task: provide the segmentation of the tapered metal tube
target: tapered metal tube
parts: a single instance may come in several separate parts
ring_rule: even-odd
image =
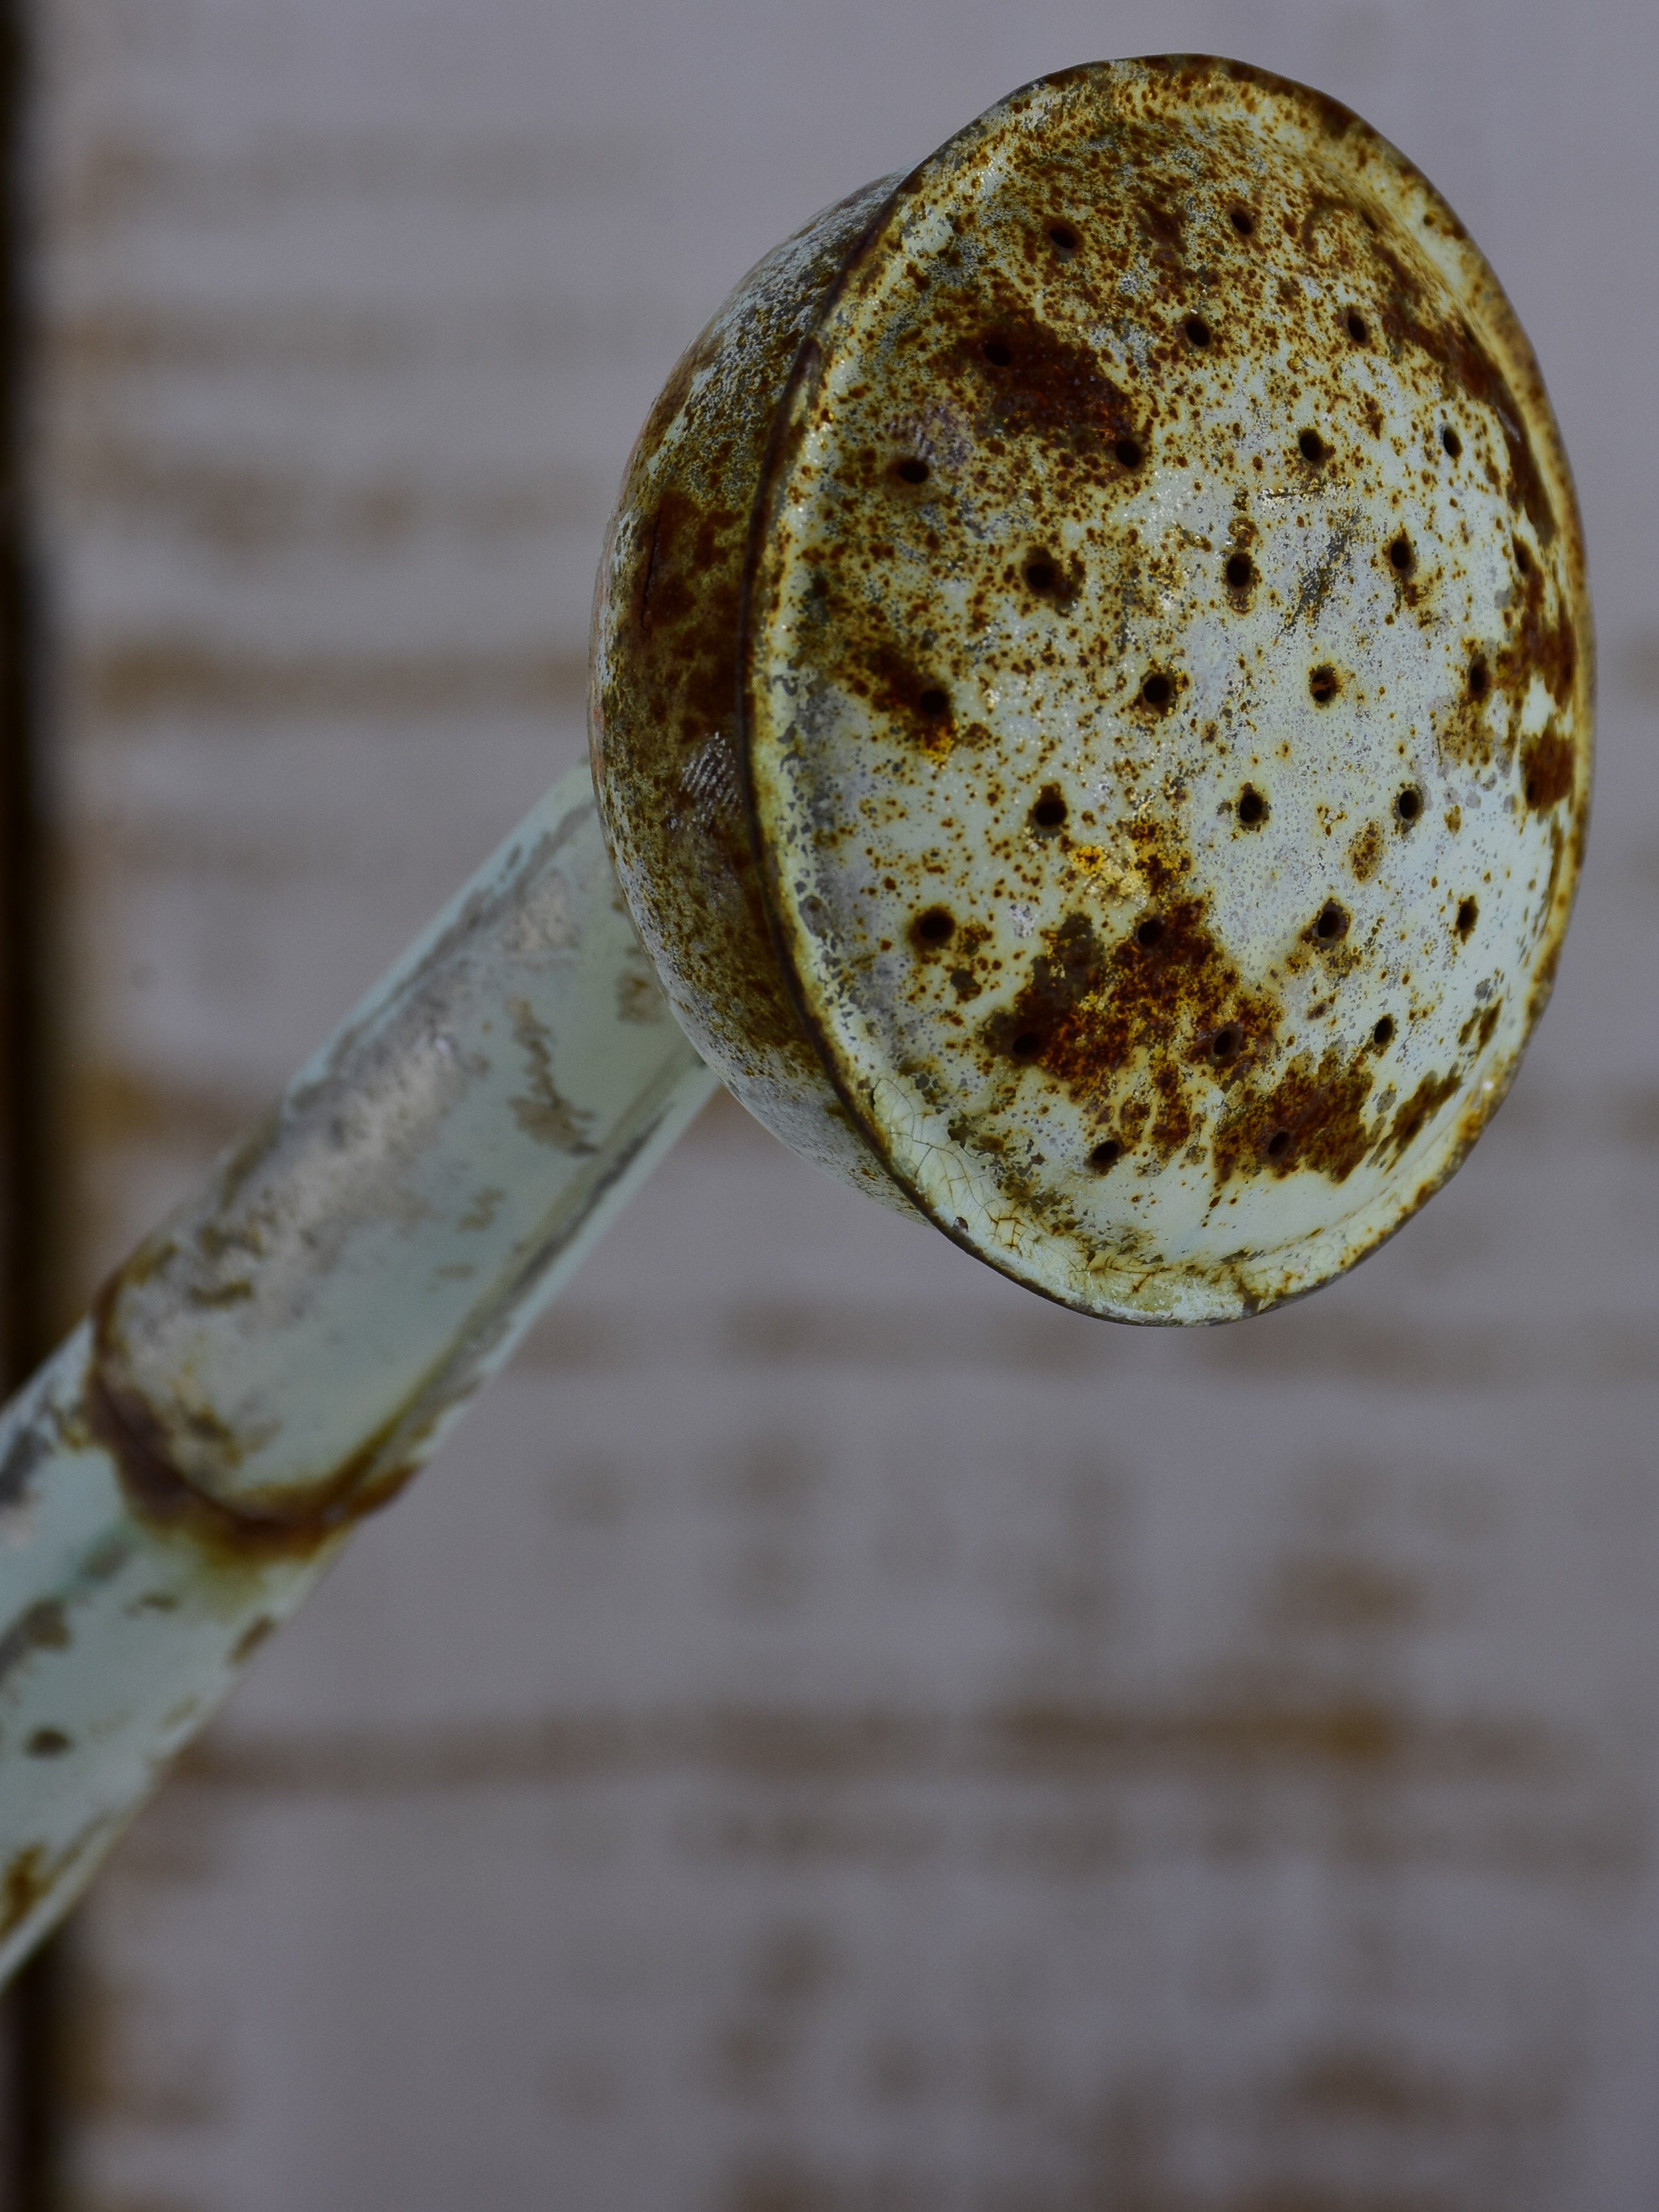
[[[584,768],[564,778],[296,1078],[270,1118],[144,1243],[100,1295],[94,1311],[0,1418],[0,1972],[9,1970],[71,1903],[170,1755],[213,1711],[253,1650],[306,1595],[354,1523],[414,1472],[715,1086],[664,1003],[618,896]]]

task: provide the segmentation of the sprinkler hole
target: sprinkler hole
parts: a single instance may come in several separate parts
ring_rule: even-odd
[[[1335,670],[1328,665],[1322,665],[1310,671],[1309,680],[1310,692],[1316,703],[1322,706],[1328,705],[1337,695],[1340,685]]]
[[[1267,1141],[1266,1150],[1268,1157],[1275,1160],[1282,1158],[1290,1150],[1292,1137],[1288,1130],[1281,1128],[1273,1133]]]
[[[1212,333],[1208,325],[1201,317],[1195,315],[1187,318],[1183,326],[1185,334],[1191,345],[1199,349],[1207,349],[1212,342]]]
[[[939,945],[948,942],[954,934],[955,924],[953,915],[943,907],[933,907],[922,913],[914,924],[915,938],[925,944]]]
[[[1490,674],[1487,661],[1482,657],[1476,657],[1470,664],[1468,679],[1469,696],[1476,701],[1485,700],[1490,688]]]
[[[1385,1015],[1377,1021],[1372,1033],[1373,1043],[1379,1048],[1383,1048],[1391,1042],[1395,1034],[1395,1024],[1392,1018]]]
[[[1253,563],[1248,556],[1241,552],[1235,552],[1227,560],[1224,569],[1225,580],[1231,589],[1241,592],[1248,589],[1254,583],[1255,574]]]
[[[1361,347],[1369,343],[1369,329],[1364,319],[1357,311],[1350,309],[1346,317],[1346,329],[1352,342]]]
[[[1316,430],[1310,428],[1303,430],[1298,438],[1298,448],[1304,459],[1311,465],[1317,465],[1326,458],[1328,448]]]
[[[1170,676],[1160,671],[1153,671],[1143,681],[1139,696],[1144,703],[1156,711],[1162,711],[1169,706],[1173,696],[1174,687]]]
[[[1012,1056],[1017,1060],[1028,1060],[1036,1057],[1042,1048],[1042,1038],[1039,1032],[1030,1030],[1018,1034],[1013,1039],[1010,1048]]]
[[[1067,222],[1057,221],[1048,226],[1048,236],[1063,258],[1068,258],[1079,250],[1081,241],[1079,234]]]
[[[1124,1147],[1117,1139],[1107,1139],[1094,1147],[1089,1155],[1089,1166],[1097,1173],[1103,1173],[1109,1170],[1121,1156]]]
[[[1250,211],[1241,206],[1236,206],[1230,210],[1230,220],[1237,234],[1247,238],[1254,234],[1256,226],[1255,218]]]
[[[1455,429],[1449,425],[1442,427],[1441,442],[1446,453],[1454,460],[1460,458],[1462,451],[1462,441]]]
[[[1530,574],[1534,564],[1529,550],[1522,540],[1516,538],[1512,540],[1514,553],[1518,568],[1523,575]]]
[[[1242,1048],[1243,1041],[1242,1030],[1236,1025],[1229,1024],[1216,1032],[1212,1041],[1211,1048],[1212,1056],[1218,1063],[1225,1063],[1234,1059]]]
[[[1396,797],[1394,811],[1401,823],[1408,826],[1416,821],[1422,812],[1423,802],[1420,793],[1414,787],[1406,787]]]
[[[1057,580],[1057,574],[1054,563],[1045,556],[1037,556],[1028,561],[1024,569],[1024,580],[1034,592],[1047,592],[1054,588]]]
[[[913,484],[921,484],[928,479],[930,473],[929,465],[921,459],[913,457],[901,460],[896,465],[896,473],[904,482]]]
[[[983,342],[982,349],[985,358],[996,367],[1004,368],[1012,365],[1013,356],[1012,349],[1004,340],[994,337]]]
[[[1345,909],[1334,901],[1328,901],[1322,909],[1314,925],[1314,933],[1321,943],[1334,943],[1346,934],[1349,925],[1349,918]]]
[[[1267,800],[1253,786],[1247,785],[1240,795],[1237,806],[1237,817],[1244,826],[1255,828],[1266,819],[1269,810]]]
[[[1133,437],[1127,435],[1117,439],[1114,449],[1116,459],[1123,467],[1132,469],[1139,466],[1143,458],[1143,448],[1139,441]]]
[[[942,689],[934,687],[921,691],[917,702],[921,712],[930,718],[941,718],[948,713],[950,705],[949,694]]]
[[[1030,810],[1030,821],[1036,830],[1052,832],[1060,829],[1066,822],[1068,811],[1066,800],[1054,787],[1049,787],[1043,791]]]
[[[1414,550],[1408,537],[1401,532],[1389,544],[1388,549],[1389,559],[1396,574],[1407,578],[1413,571],[1417,563]]]
[[[1466,897],[1461,902],[1457,910],[1455,927],[1460,938],[1466,939],[1471,934],[1478,919],[1478,904],[1474,897]]]
[[[1144,950],[1153,950],[1162,940],[1164,934],[1164,925],[1162,920],[1155,915],[1143,921],[1136,928],[1135,936],[1138,945]]]

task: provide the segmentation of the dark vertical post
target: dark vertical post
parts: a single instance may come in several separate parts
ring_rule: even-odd
[[[39,595],[36,588],[28,426],[33,325],[27,153],[31,136],[27,0],[0,0],[0,1377],[9,1393],[51,1348],[44,1312],[48,1206],[46,1141],[42,902],[46,891],[40,726]]]
[[[46,1310],[52,1176],[47,1156],[46,868],[43,773],[40,603],[36,571],[29,428],[33,350],[32,181],[33,80],[29,0],[0,0],[0,1379],[8,1393],[50,1348],[51,1319]],[[36,1954],[3,1998],[3,2124],[0,2125],[0,2207],[6,2212],[55,2212],[63,2197],[61,2067],[65,1954],[61,1940]]]

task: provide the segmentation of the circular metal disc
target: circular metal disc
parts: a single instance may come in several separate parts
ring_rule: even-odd
[[[772,921],[805,1016],[847,1106],[914,1202],[962,1243],[1016,1279],[1084,1310],[1144,1322],[1224,1320],[1309,1290],[1373,1249],[1453,1170],[1503,1094],[1548,988],[1573,891],[1589,793],[1590,665],[1581,540],[1565,459],[1528,345],[1486,265],[1443,201],[1387,142],[1321,95],[1231,64],[1184,58],[1086,68],[1028,87],[955,138],[903,184],[857,249],[799,360],[761,494],[746,605],[746,759]]]

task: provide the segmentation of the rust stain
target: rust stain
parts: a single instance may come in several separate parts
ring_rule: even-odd
[[[248,1458],[249,1439],[206,1403],[171,1388],[148,1395],[120,1323],[124,1294],[139,1293],[184,1258],[184,1280],[169,1295],[187,1300],[196,1286],[177,1240],[161,1231],[141,1246],[92,1301],[93,1346],[77,1426],[110,1454],[133,1514],[153,1528],[186,1539],[219,1571],[244,1572],[275,1560],[311,1559],[339,1540],[356,1520],[387,1504],[424,1462],[443,1422],[475,1389],[497,1340],[486,1322],[446,1346],[405,1401],[340,1460],[307,1476],[287,1475],[260,1488],[236,1477]],[[648,1123],[608,1152],[602,1166],[582,1188],[580,1212],[550,1231],[555,1250],[576,1236],[654,1135]],[[261,1257],[258,1231],[243,1220],[230,1231],[210,1220],[196,1234],[197,1252],[217,1262],[228,1251],[256,1271]],[[275,1116],[221,1168],[217,1195],[222,1213],[272,1144]],[[477,1226],[500,1195],[487,1189],[477,1194],[463,1223]],[[526,1280],[538,1278],[545,1256],[532,1251],[523,1261]],[[236,1492],[234,1504],[223,1503],[205,1486],[222,1479]],[[441,940],[427,957],[441,961]],[[185,1464],[207,1473],[193,1480]]]
[[[1414,1142],[1431,1120],[1459,1090],[1460,1078],[1455,1073],[1425,1075],[1408,1098],[1399,1108],[1383,1143],[1397,1160]]]
[[[34,1843],[17,1851],[8,1863],[0,1881],[0,1940],[9,1937],[49,1894],[55,1875],[46,1845]]]
[[[1576,780],[1577,757],[1574,744],[1556,727],[1548,728],[1525,748],[1522,760],[1522,787],[1527,807],[1537,812],[1549,811],[1571,798]]]
[[[550,1036],[527,999],[513,996],[506,1003],[515,1041],[526,1059],[529,1089],[508,1102],[517,1124],[527,1135],[558,1152],[574,1157],[590,1156],[596,1149],[584,1131],[592,1114],[571,1105],[554,1081]]]
[[[0,1683],[39,1651],[68,1650],[73,1639],[63,1602],[56,1599],[41,1599],[33,1603],[0,1634]]]
[[[185,1539],[216,1569],[241,1573],[272,1562],[312,1559],[336,1542],[357,1519],[391,1501],[420,1462],[385,1469],[379,1463],[391,1438],[402,1430],[402,1415],[386,1425],[338,1468],[323,1472],[315,1484],[285,1500],[283,1514],[261,1514],[256,1506],[234,1510],[210,1497],[179,1472],[165,1422],[137,1388],[126,1380],[112,1320],[123,1279],[118,1273],[94,1301],[94,1352],[86,1378],[84,1401],[88,1431],[109,1454],[134,1517],[157,1531]],[[227,1432],[215,1437],[235,1464],[236,1440]]]
[[[20,1427],[0,1462],[0,1516],[25,1505],[33,1492],[35,1474],[42,1462],[52,1456],[52,1445],[49,1436],[34,1425]],[[3,1673],[3,1662],[0,1660],[0,1673]]]
[[[1512,504],[1530,521],[1543,544],[1553,540],[1559,525],[1534,451],[1527,414],[1537,415],[1536,404],[1524,412],[1488,347],[1481,343],[1462,314],[1431,306],[1425,278],[1407,267],[1400,253],[1373,234],[1370,249],[1387,278],[1380,315],[1386,337],[1394,346],[1417,348],[1443,378],[1447,391],[1461,393],[1492,412],[1501,429],[1509,463],[1509,495]]]
[[[269,1615],[258,1615],[245,1628],[235,1641],[228,1656],[228,1663],[234,1667],[243,1666],[276,1631],[279,1624]]]
[[[1356,879],[1363,883],[1368,881],[1376,872],[1382,854],[1383,846],[1382,831],[1376,823],[1370,823],[1356,835],[1349,848],[1349,866]]]
[[[743,591],[757,476],[774,425],[776,395],[806,338],[813,309],[887,191],[873,186],[826,213],[818,234],[787,242],[756,270],[742,317],[720,316],[681,359],[649,416],[632,459],[601,571],[593,675],[589,703],[598,788],[608,839],[636,927],[682,1025],[762,1119],[786,1097],[811,1098],[816,1111],[794,1117],[795,1140],[814,1133],[817,1155],[874,1188],[880,1172],[865,1158],[800,1022],[771,938],[741,769],[738,738]]]
[[[1579,665],[1579,645],[1573,616],[1536,557],[1528,556],[1523,539],[1517,538],[1512,542],[1521,595],[1518,620],[1511,608],[1507,614],[1516,635],[1505,657],[1505,666],[1516,675],[1537,674],[1558,707],[1565,708],[1571,701]]]
[[[1061,1083],[1103,1133],[1115,1123],[1126,1148],[1166,1158],[1179,1152],[1271,1045],[1278,1007],[1269,995],[1248,989],[1206,925],[1206,902],[1189,895],[1155,896],[1181,881],[1182,872],[1148,849],[1142,865],[1153,893],[1145,913],[1111,945],[1103,943],[1087,915],[1074,913],[1048,933],[1012,1006],[988,1018],[983,1030],[990,1052],[1014,1067],[1036,1066]]]
[[[65,1876],[118,1825],[118,1817],[100,1812],[54,1855],[49,1844],[40,1840],[21,1847],[10,1856],[0,1878],[0,1942],[10,1936],[52,1897]],[[46,1729],[40,1734],[55,1737],[58,1732]]]
[[[1301,1055],[1270,1088],[1250,1091],[1234,1106],[1218,1131],[1214,1150],[1214,1173],[1218,1191],[1232,1177],[1268,1173],[1281,1177],[1300,1170],[1316,1170],[1336,1185],[1346,1182],[1370,1151],[1374,1141],[1363,1115],[1375,1081],[1373,1072],[1359,1060],[1347,1061],[1333,1048],[1316,1064]]]
[[[950,692],[932,672],[915,666],[897,638],[888,630],[877,605],[863,608],[859,625],[861,639],[854,665],[848,672],[849,689],[869,701],[877,712],[896,720],[916,745],[937,756],[947,752],[957,739],[956,721]]]
[[[975,296],[957,313],[971,328],[953,343],[959,363],[984,387],[984,412],[991,430],[1016,438],[1031,436],[1060,453],[1084,460],[1109,462],[1126,474],[1139,469],[1146,457],[1146,434],[1124,391],[1103,371],[1091,349],[1040,322],[1015,296],[994,284],[982,299]]]

